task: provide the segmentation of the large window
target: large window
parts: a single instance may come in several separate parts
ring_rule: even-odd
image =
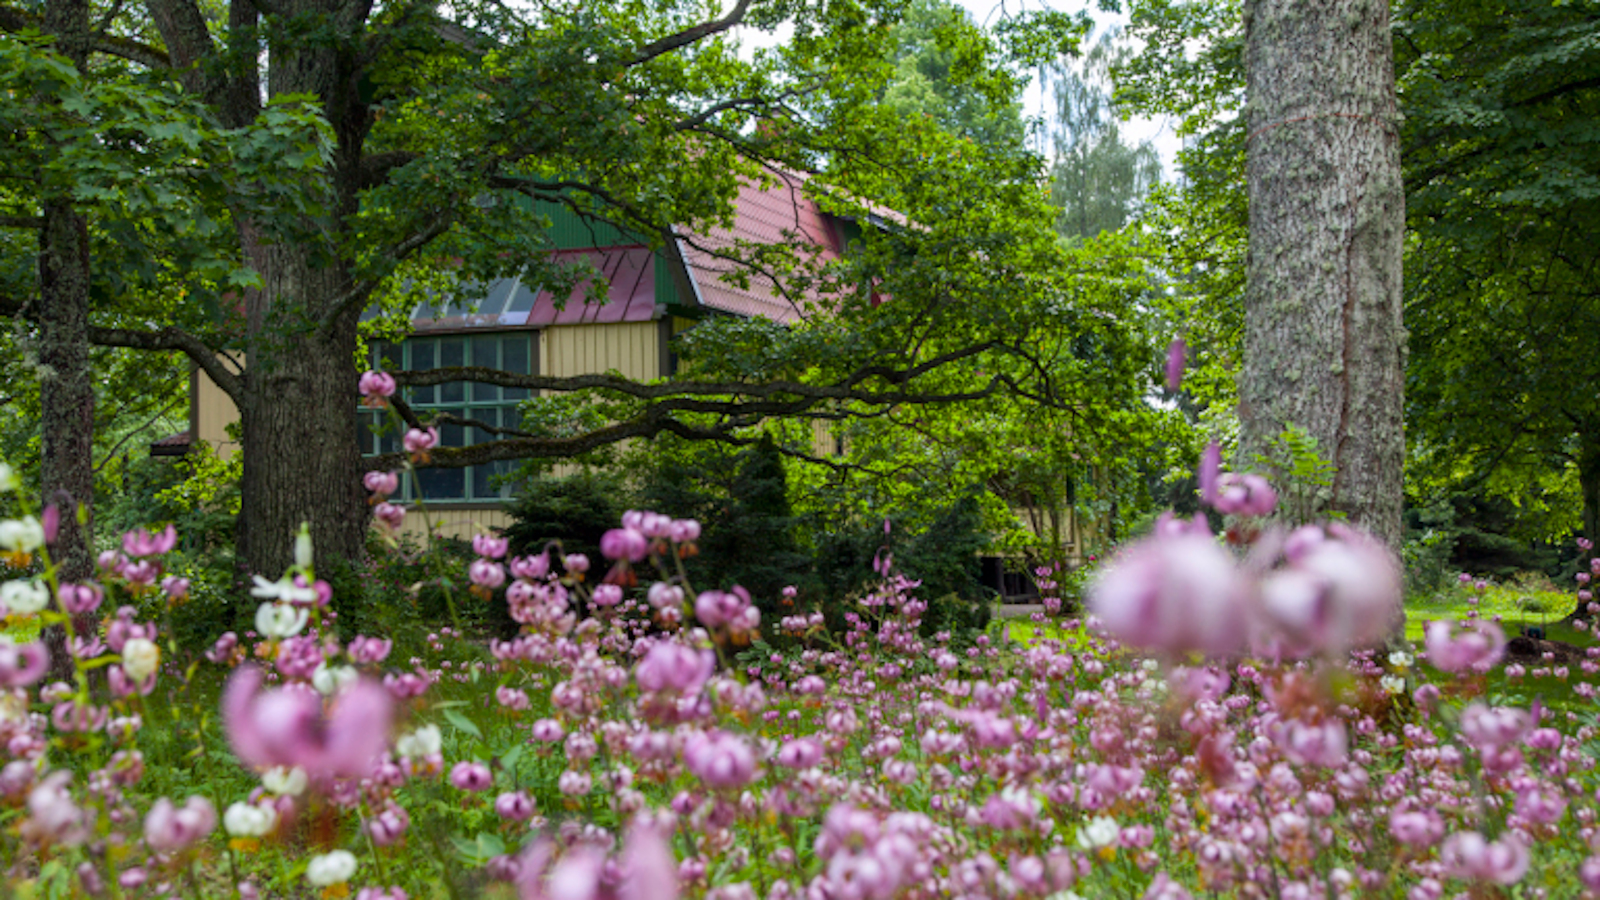
[[[375,344],[374,362],[394,369],[415,370],[471,365],[530,375],[535,370],[533,331],[413,337],[400,344]],[[520,423],[518,404],[529,396],[529,390],[468,382],[451,382],[442,385],[408,388],[405,399],[424,421],[433,413],[446,413],[501,428],[517,428]],[[483,502],[509,498],[509,488],[496,484],[496,477],[512,471],[513,462],[502,461],[463,468],[417,470],[423,498],[431,502]],[[398,434],[377,435],[372,428],[387,412],[362,411],[361,444],[364,453],[392,452],[399,449]],[[441,447],[463,447],[493,441],[497,436],[482,428],[448,424],[439,427]],[[416,489],[408,482],[403,488],[403,499],[416,500]]]

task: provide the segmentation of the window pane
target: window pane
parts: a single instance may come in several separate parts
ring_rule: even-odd
[[[375,422],[375,415],[370,412],[362,412],[357,415],[358,423],[358,441],[359,453],[368,454],[375,452],[375,443],[376,439],[372,429]]]
[[[495,407],[480,407],[471,410],[471,417],[488,425],[498,427],[500,422],[499,409]],[[497,439],[497,435],[480,428],[473,428],[472,439],[473,444],[486,443]]]
[[[479,336],[471,340],[472,365],[494,369],[500,368],[497,353],[499,339],[493,336]],[[500,400],[500,388],[495,385],[476,383],[472,386],[474,402],[493,401]]]
[[[430,340],[408,342],[410,353],[410,369],[420,371],[432,370],[435,366],[435,343]],[[434,386],[412,388],[411,402],[417,404],[431,404],[436,402],[436,390]]]
[[[439,364],[441,368],[465,365],[465,341],[460,338],[440,340]],[[465,398],[465,385],[460,382],[451,382],[440,386],[440,403],[462,402]]]
[[[500,463],[487,463],[471,467],[473,482],[473,497],[480,500],[491,499],[498,496],[498,491],[491,486],[491,479],[497,474]]]
[[[522,429],[522,417],[519,405],[507,404],[500,407],[500,427],[510,429]]]
[[[492,315],[498,317],[504,312],[515,282],[511,279],[501,279],[491,283],[488,287],[487,296],[478,304],[478,312],[482,315]]]
[[[509,314],[525,314],[531,311],[536,299],[536,292],[519,281],[518,288],[512,299],[508,310]],[[520,316],[510,324],[523,324],[524,318]]]
[[[417,469],[418,479],[421,485],[424,498],[428,500],[460,500],[465,499],[464,489],[465,485],[465,470],[460,468],[443,469],[438,468]]]
[[[440,446],[449,447],[459,447],[466,446],[465,438],[466,436],[464,427],[458,424],[445,424],[439,427],[440,439]],[[446,415],[462,416],[464,411],[458,408],[441,410]]]
[[[502,359],[501,366],[504,371],[520,374],[531,374],[529,346],[529,334],[517,334],[502,338]],[[502,396],[508,400],[518,400],[527,398],[528,391],[524,388],[505,388]]]

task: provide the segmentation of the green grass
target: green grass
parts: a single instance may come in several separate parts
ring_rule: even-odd
[[[1508,637],[1519,635],[1525,626],[1543,626],[1548,638],[1586,646],[1591,640],[1588,634],[1576,630],[1560,622],[1576,603],[1575,593],[1518,585],[1491,585],[1481,594],[1467,587],[1453,587],[1433,594],[1408,598],[1406,602],[1406,637],[1417,644],[1423,641],[1425,622],[1441,619],[1457,620],[1465,618],[1474,607],[1473,598],[1478,598],[1476,608],[1482,618],[1489,619],[1499,616]]]
[[[1406,600],[1406,639],[1414,644],[1422,645],[1426,622],[1439,619],[1462,620],[1474,607],[1485,620],[1500,616],[1500,623],[1508,637],[1518,636],[1525,626],[1542,626],[1547,638],[1586,647],[1596,641],[1590,634],[1573,628],[1561,621],[1577,602],[1575,592],[1565,592],[1538,586],[1508,585],[1491,585],[1481,594],[1469,588],[1454,586],[1432,594],[1413,596]],[[1042,624],[1021,617],[997,621],[990,629],[1010,642],[1026,644],[1043,639],[1064,640],[1075,645],[1083,640],[1081,631],[1067,631],[1054,621]]]

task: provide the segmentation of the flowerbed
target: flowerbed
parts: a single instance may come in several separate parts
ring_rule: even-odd
[[[0,591],[13,627],[99,619],[97,631],[69,636],[67,678],[51,678],[44,640],[0,639],[0,854],[7,891],[20,896],[667,898],[1228,897],[1254,898],[1575,896],[1598,891],[1593,660],[1490,681],[1506,639],[1490,621],[1430,625],[1425,651],[1370,648],[1386,639],[1398,608],[1398,580],[1384,551],[1348,529],[1233,529],[1252,538],[1228,549],[1196,522],[1171,521],[1112,561],[1090,594],[1096,627],[1060,622],[1072,640],[956,647],[949,634],[922,637],[916,586],[882,562],[883,579],[832,634],[816,612],[764,624],[742,590],[693,592],[677,563],[693,550],[697,525],[645,512],[629,513],[603,544],[605,562],[555,553],[506,560],[504,542],[480,536],[464,602],[508,603],[522,633],[484,647],[443,628],[423,657],[396,659],[383,635],[338,635],[338,599],[316,576],[308,539],[280,580],[255,579],[256,632],[222,636],[203,660],[182,660],[145,608],[181,614],[185,584],[161,571],[174,534],[130,533],[93,584],[57,584],[49,562],[52,513],[0,523],[0,545],[15,573]],[[1265,484],[1210,472],[1202,480],[1212,504],[1251,523],[1272,510]],[[1508,695],[1526,674],[1572,685],[1564,709]],[[379,495],[392,479],[368,478]]]

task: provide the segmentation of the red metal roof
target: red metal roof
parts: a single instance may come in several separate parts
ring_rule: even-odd
[[[585,303],[586,294],[592,278],[579,283],[568,296],[563,308],[557,309],[554,295],[549,290],[541,290],[526,321],[530,326],[651,321],[655,316],[655,255],[648,247],[636,245],[559,252],[553,255],[565,262],[586,256],[601,275],[609,280],[608,300],[602,304]]]
[[[839,258],[843,239],[836,225],[804,191],[807,175],[776,171],[763,183],[743,182],[736,197],[732,228],[714,224],[695,229],[677,228],[679,249],[690,278],[693,302],[718,311],[788,322],[802,316],[804,305],[822,300],[815,288],[795,291],[778,278],[737,261],[753,246],[786,245],[795,247],[804,263],[823,263]],[[550,291],[523,283],[520,278],[500,279],[482,286],[483,298],[472,313],[452,304],[439,309],[424,302],[411,313],[418,332],[458,331],[471,329],[649,321],[658,317],[655,283],[656,255],[646,246],[638,244],[556,251],[552,256],[558,261],[575,261],[586,257],[610,282],[606,303],[585,303],[588,279],[576,287],[559,310]],[[735,283],[745,278],[749,286]]]
[[[740,244],[769,245],[801,245],[801,258],[818,263],[839,258],[840,237],[834,225],[803,191],[806,176],[785,172],[773,173],[770,185],[742,183],[737,197],[733,228],[715,225],[693,232],[679,228],[682,254],[700,303],[710,308],[746,316],[762,316],[785,323],[802,315],[799,305],[821,299],[813,288],[803,292],[783,291],[775,278],[718,254],[726,252],[740,257]],[[722,276],[732,274],[748,276],[749,286],[744,288]]]
[[[520,277],[499,279],[488,284],[472,312],[452,303],[440,309],[427,303],[419,304],[412,314],[413,327],[419,332],[450,332],[483,328],[499,329],[559,325],[650,321],[655,317],[655,255],[648,247],[642,244],[557,251],[550,254],[555,263],[570,264],[586,259],[610,284],[604,303],[587,303],[587,293],[592,277],[578,283],[559,309],[552,291],[528,286]]]

